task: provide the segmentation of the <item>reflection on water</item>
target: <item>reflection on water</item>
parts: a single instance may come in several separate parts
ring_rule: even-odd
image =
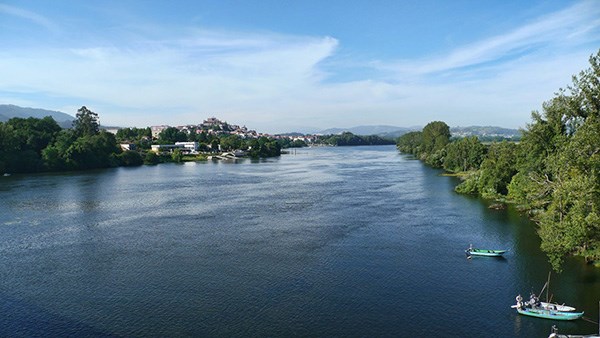
[[[371,336],[546,337],[553,322],[518,316],[511,307],[517,294],[541,289],[549,269],[532,224],[513,210],[489,210],[485,201],[453,193],[456,178],[438,176],[439,172],[397,153],[393,147],[310,148],[277,159],[169,164],[78,173],[17,176],[0,179],[0,251],[5,259],[0,268],[0,305],[4,316],[0,317],[0,336],[111,336]],[[575,305],[595,319],[600,294],[598,269],[570,259],[563,273],[552,277],[553,298]],[[463,250],[470,244],[509,250],[504,259],[466,258]],[[583,321],[560,323],[561,333],[594,332],[596,325]]]

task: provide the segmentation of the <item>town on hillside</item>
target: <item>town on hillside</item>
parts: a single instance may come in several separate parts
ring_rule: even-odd
[[[303,142],[307,144],[311,144],[316,142],[319,136],[317,135],[309,135],[295,134],[287,135],[260,133],[249,129],[245,126],[230,124],[215,117],[206,118],[201,124],[192,124],[173,127],[168,125],[159,125],[150,127],[152,139],[159,140],[162,132],[170,128],[175,128],[180,132],[189,135],[205,134],[215,137],[234,135],[242,139],[257,139],[261,137],[278,140],[287,140],[291,142]],[[152,150],[157,152],[174,148],[182,148],[182,150],[188,150],[193,152],[198,150],[198,142],[177,142],[173,145],[168,145],[164,144],[152,145]],[[121,128],[105,128],[106,131],[116,135]],[[124,150],[129,150],[132,145],[128,144],[120,144]]]
[[[145,145],[150,150],[157,153],[164,153],[171,152],[177,149],[186,154],[196,154],[203,152],[237,151],[242,154],[238,147],[253,140],[267,139],[277,143],[280,148],[286,148],[325,145],[330,146],[369,145],[388,145],[395,144],[395,139],[382,137],[376,135],[360,136],[347,131],[332,135],[290,133],[288,134],[275,134],[261,133],[249,129],[245,126],[230,124],[215,117],[211,117],[196,125],[186,125],[174,127],[166,125],[153,126],[146,128],[143,136]],[[136,150],[135,142],[140,145],[140,134],[133,131],[129,128],[103,128],[108,132],[115,134],[123,150]]]

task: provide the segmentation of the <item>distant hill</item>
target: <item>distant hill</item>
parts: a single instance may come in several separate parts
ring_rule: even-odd
[[[333,134],[333,135],[340,134],[344,132],[350,132],[356,135],[375,135],[383,137],[392,138],[396,138],[410,131],[419,130],[419,128],[413,128],[401,127],[385,125],[374,125],[372,126],[360,126],[348,128],[332,128],[321,131],[318,134],[328,135]]]
[[[320,131],[316,134],[329,135],[337,135],[346,132],[350,132],[356,135],[376,135],[384,138],[395,139],[411,131],[421,131],[423,127],[419,126],[407,127],[401,127],[385,125],[374,125],[372,126],[360,126],[348,128],[332,128]],[[456,137],[461,137],[476,136],[483,140],[510,139],[520,139],[521,135],[520,130],[491,126],[476,126],[460,127],[450,127],[451,136]]]
[[[37,108],[32,108],[20,107],[15,105],[7,104],[0,104],[0,122],[3,122],[7,121],[11,118],[17,117],[18,118],[27,118],[31,117],[38,118],[43,118],[47,116],[51,116],[61,127],[65,128],[69,128],[72,126],[72,122],[75,118],[72,116],[62,112],[43,109]]]
[[[490,126],[470,126],[468,127],[454,127],[450,128],[451,135],[454,137],[461,137],[476,136],[479,138],[501,138],[516,139],[521,137],[521,133],[518,129],[513,129]]]

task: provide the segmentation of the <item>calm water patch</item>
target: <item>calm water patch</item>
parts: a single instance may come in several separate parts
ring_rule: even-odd
[[[542,337],[548,334],[553,321],[518,316],[511,308],[516,294],[540,290],[550,268],[539,248],[534,226],[513,210],[488,210],[486,201],[453,193],[456,178],[439,176],[439,172],[386,147],[306,148],[274,160],[169,164],[78,173],[1,177],[0,182],[0,252],[4,260],[0,268],[0,336],[355,336]],[[600,295],[600,272],[575,259],[568,261],[564,273],[553,275],[551,287],[555,300],[577,306],[591,318],[597,318]],[[463,250],[469,245],[510,250],[505,259],[466,259]],[[563,333],[597,332],[597,326],[581,320],[558,324]]]

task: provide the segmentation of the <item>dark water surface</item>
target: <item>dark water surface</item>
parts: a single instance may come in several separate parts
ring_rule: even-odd
[[[531,223],[512,210],[496,211],[487,209],[486,201],[454,194],[455,180],[404,156],[387,146],[302,149],[274,160],[169,164],[78,173],[0,177],[0,336],[258,336],[541,337],[547,337],[552,324],[559,324],[562,333],[596,333],[597,325],[585,321],[561,322],[519,316],[511,307],[517,293],[539,292],[550,270]],[[552,275],[551,288],[555,300],[573,305],[597,322],[600,296],[600,271],[574,259],[567,262],[564,273]],[[469,245],[510,250],[505,259],[466,258],[463,251]]]

